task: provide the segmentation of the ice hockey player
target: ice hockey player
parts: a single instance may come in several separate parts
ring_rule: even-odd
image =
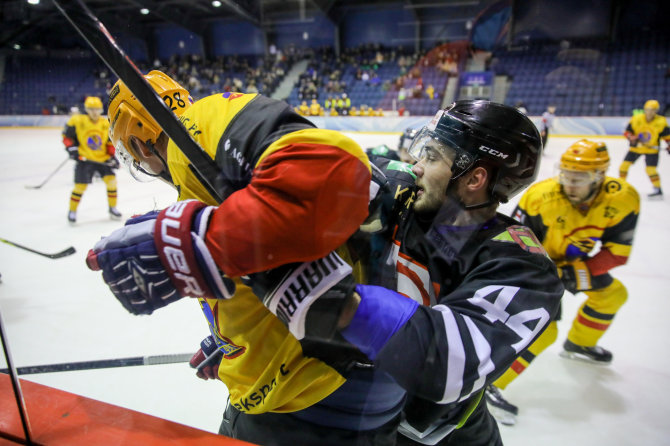
[[[670,128],[665,117],[657,114],[659,107],[658,101],[651,99],[644,104],[644,113],[633,115],[628,124],[624,133],[630,144],[629,150],[619,168],[619,175],[621,179],[626,179],[630,166],[635,163],[640,156],[644,156],[646,165],[646,172],[654,188],[653,192],[647,196],[651,198],[663,198],[660,177],[657,170],[659,158],[660,142],[662,138],[666,143],[666,149],[670,154]]]
[[[557,263],[566,290],[574,294],[582,292],[588,297],[581,306],[564,343],[562,356],[600,364],[609,364],[612,360],[612,353],[596,344],[610,326],[616,314],[627,298],[627,291],[623,284],[608,273],[612,268],[625,264],[631,251],[640,207],[638,192],[623,180],[605,176],[606,170],[611,163],[605,143],[582,139],[571,145],[561,157],[558,178],[550,178],[534,185],[523,195],[514,213],[514,217],[533,230],[550,256]],[[489,403],[498,420],[506,424],[514,424],[518,408],[505,400],[499,389],[505,389],[537,356],[558,338],[557,322],[553,320],[549,327],[486,392]]]
[[[286,103],[254,94],[228,93],[212,95],[191,104],[187,90],[163,73],[154,70],[144,77],[175,113],[218,168],[216,178],[209,178],[209,183],[221,184],[222,203],[217,203],[205,181],[121,81],[111,89],[109,105],[110,133],[120,160],[137,178],[157,177],[178,189],[180,201],[164,210],[129,220],[125,226],[96,244],[89,265],[103,270],[103,278],[122,305],[132,314],[148,314],[185,296],[197,296],[210,328],[219,362],[207,372],[223,381],[230,393],[229,404],[245,414],[297,412],[325,398],[346,381],[339,371],[312,356],[309,346],[290,336],[284,324],[269,312],[240,277],[286,264],[321,259],[346,242],[368,215],[371,170],[367,156],[357,143],[338,132],[315,128],[313,124],[292,111]]]
[[[531,231],[516,221],[496,212],[497,207],[528,186],[536,178],[541,150],[540,134],[530,120],[513,108],[487,101],[460,101],[440,112],[418,133],[409,151],[418,161],[413,168],[418,192],[412,209],[408,209],[390,230],[393,238],[386,257],[375,260],[386,268],[370,280],[385,287],[359,284],[347,301],[339,323],[341,337],[365,353],[371,366],[367,382],[361,371],[325,400],[316,404],[324,420],[337,416],[337,402],[347,401],[341,389],[356,388],[364,395],[373,395],[376,406],[386,401],[391,415],[399,395],[407,395],[397,444],[501,444],[499,431],[482,397],[486,386],[499,377],[523,350],[535,340],[555,316],[564,289],[553,264]],[[288,304],[271,291],[262,298],[270,310],[284,320],[295,337],[309,337],[309,308],[322,298],[291,301],[296,310],[289,316],[283,310]],[[364,390],[376,386],[385,391],[372,393]],[[264,424],[279,429],[278,420]],[[262,415],[255,426],[263,428]]]
[[[74,176],[74,187],[71,193],[69,205],[68,220],[72,225],[76,222],[77,210],[82,197],[87,187],[92,181],[94,175],[98,173],[106,185],[109,216],[114,219],[119,219],[121,215],[117,208],[117,182],[114,170],[118,168],[119,164],[115,157],[115,149],[108,136],[109,123],[107,119],[102,117],[103,105],[100,97],[90,96],[83,101],[86,114],[74,114],[67,122],[62,133],[63,142],[70,158],[76,161]]]

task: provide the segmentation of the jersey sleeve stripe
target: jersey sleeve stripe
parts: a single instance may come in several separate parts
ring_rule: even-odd
[[[463,386],[463,379],[465,367],[465,350],[459,328],[454,315],[451,309],[444,305],[437,305],[432,308],[441,312],[445,328],[448,353],[447,364],[446,363],[447,370],[445,387],[443,396],[437,403],[451,403],[459,400]]]

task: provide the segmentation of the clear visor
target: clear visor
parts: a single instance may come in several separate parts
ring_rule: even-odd
[[[405,135],[404,137],[403,135],[402,148],[403,148],[407,150],[411,145],[414,139],[416,139]]]
[[[425,159],[429,161],[434,161],[440,159],[446,162],[451,166],[456,155],[456,152],[444,143],[438,139],[434,133],[426,128],[423,128],[415,137],[408,149],[408,154],[419,162]]]
[[[141,182],[149,182],[155,180],[157,176],[151,174],[145,170],[132,154],[132,153],[120,139],[116,147],[116,156],[121,164],[125,166],[125,167],[134,179]]]
[[[573,171],[558,168],[558,180],[561,185],[565,187],[586,187],[598,182],[603,178],[603,172],[595,171]]]

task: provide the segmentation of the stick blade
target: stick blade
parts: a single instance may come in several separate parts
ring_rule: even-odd
[[[53,258],[59,258],[68,256],[73,254],[76,252],[75,248],[71,246],[60,252],[48,255],[48,257]]]

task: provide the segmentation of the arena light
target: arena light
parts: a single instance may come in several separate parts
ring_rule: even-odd
[[[40,2],[40,0],[27,0],[27,3],[33,5],[38,5]]]
[[[141,10],[140,8],[140,13],[144,15],[145,15],[149,14],[150,10],[146,8],[142,8]]]
[[[212,6],[217,7],[217,8],[221,6],[222,5],[221,1],[217,0],[213,0],[215,1],[212,1]]]

